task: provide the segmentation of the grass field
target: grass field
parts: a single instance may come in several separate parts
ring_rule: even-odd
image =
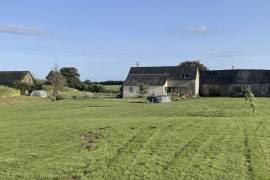
[[[120,92],[120,89],[121,85],[102,85],[108,90],[114,92]]]
[[[202,98],[164,104],[144,104],[137,100],[123,100],[102,98],[83,100],[66,100],[53,103],[46,99],[26,97],[0,99],[0,179],[139,179],[269,179],[270,172],[270,99],[264,98],[258,98],[259,110],[256,118],[252,118],[250,109],[244,99],[224,98]]]

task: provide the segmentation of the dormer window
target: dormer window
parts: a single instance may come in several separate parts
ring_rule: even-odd
[[[183,74],[182,77],[183,75],[183,79],[189,79],[190,78],[190,74]]]

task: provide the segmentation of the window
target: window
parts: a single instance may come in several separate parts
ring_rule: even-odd
[[[132,93],[133,93],[134,89],[133,91],[133,87],[129,87],[129,92]]]
[[[190,75],[188,74],[184,74],[182,75],[184,79],[189,79],[190,77]]]

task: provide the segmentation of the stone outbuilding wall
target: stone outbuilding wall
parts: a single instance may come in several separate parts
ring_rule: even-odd
[[[266,83],[262,84],[204,84],[200,86],[200,96],[216,96],[239,97],[244,96],[245,93],[247,89],[251,90],[255,95],[255,96],[262,97],[270,97],[270,84]]]

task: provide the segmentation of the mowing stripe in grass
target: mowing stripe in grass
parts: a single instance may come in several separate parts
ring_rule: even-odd
[[[181,133],[185,134],[192,131],[196,130],[196,126],[192,126],[192,123],[188,121],[184,121],[180,126],[176,126],[177,121],[169,122],[176,125],[172,126],[166,126],[162,127],[158,133],[151,139],[151,143],[146,144],[139,154],[134,163],[130,172],[127,177],[127,179],[132,178],[130,179],[137,178],[150,177],[154,178],[158,176],[162,171],[162,166],[168,157],[172,153],[171,151],[177,147],[175,147],[181,138]]]
[[[174,159],[175,155],[174,151],[178,151],[179,143],[185,142],[193,136],[187,135],[191,133],[201,132],[201,128],[199,124],[195,126],[189,126],[192,125],[188,123],[184,126],[181,126],[179,129],[174,127],[174,130],[169,130],[165,133],[161,133],[153,139],[152,138],[151,144],[147,145],[142,151],[138,157],[136,161],[136,166],[132,169],[131,179],[136,178],[141,178],[146,177],[157,178],[162,175],[165,171],[161,169],[167,166],[167,159]],[[157,143],[161,140],[164,144]],[[162,158],[157,158],[160,157]]]
[[[106,162],[106,166],[102,168],[106,168],[107,169],[102,169],[102,171],[105,171],[104,178],[107,179],[116,179],[124,175],[124,173],[132,162],[137,157],[137,153],[142,149],[144,145],[149,139],[152,135],[156,133],[157,129],[153,129],[145,128],[145,127],[141,129],[127,140],[125,144],[118,149],[116,151],[113,155],[112,158],[107,159]],[[99,174],[101,169],[96,172],[94,172]]]
[[[179,172],[184,179],[199,179],[203,178],[210,179],[221,179],[215,173],[214,168],[213,168],[217,159],[217,157],[219,157],[221,152],[222,144],[225,140],[225,135],[227,134],[223,131],[228,128],[229,128],[229,124],[227,123],[224,124],[219,122],[215,129],[213,129],[209,130],[209,138],[203,143],[201,145],[197,150],[195,154],[192,155],[192,156],[184,167],[179,168]],[[208,172],[207,174],[203,172]],[[178,165],[179,163],[175,164]]]
[[[200,153],[200,151],[202,147],[209,139],[212,135],[210,133],[210,128],[209,128],[204,129],[204,130],[185,145],[184,146],[173,160],[169,165],[168,163],[169,168],[167,172],[166,173],[170,172],[171,171],[180,173],[182,177],[186,175],[186,169],[188,169],[191,164],[198,153]]]

